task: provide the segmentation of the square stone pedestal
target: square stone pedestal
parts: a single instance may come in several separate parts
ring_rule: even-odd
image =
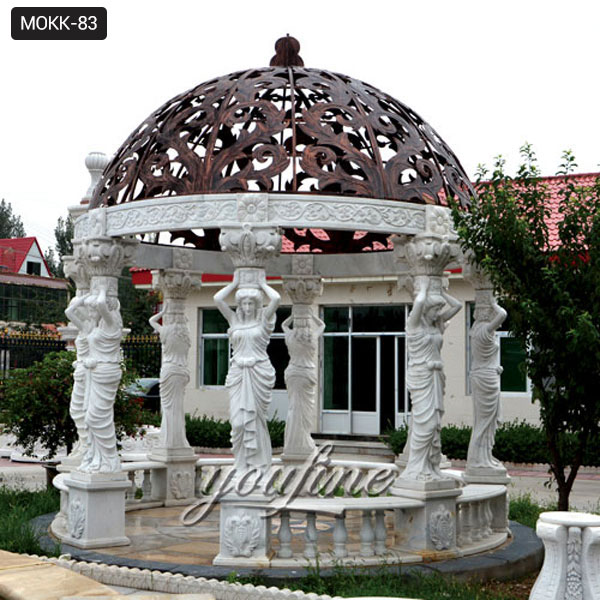
[[[110,473],[85,473],[74,471],[65,477],[64,482],[68,489],[67,529],[68,533],[60,541],[84,549],[91,548],[124,545],[128,545],[130,541],[125,535],[125,495],[131,484],[124,472]]]
[[[171,449],[155,448],[149,456],[150,460],[164,463],[165,469],[152,469],[151,478],[152,500],[163,500],[166,506],[172,506],[188,504],[195,498],[195,483],[197,458],[192,448]]]
[[[390,490],[391,495],[421,500],[424,504],[421,508],[407,510],[395,509],[396,544],[406,550],[419,551],[446,552],[451,553],[456,550],[457,543],[456,539],[457,513],[456,499],[462,492],[454,479],[441,479],[422,482],[398,478]]]
[[[213,561],[213,565],[242,566],[265,568],[269,567],[272,553],[271,548],[271,517],[267,516],[269,509],[269,502],[267,498],[250,496],[244,497],[230,495],[221,499],[220,508],[220,551]]]

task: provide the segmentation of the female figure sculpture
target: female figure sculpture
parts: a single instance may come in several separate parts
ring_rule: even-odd
[[[490,293],[490,305],[476,304],[474,325],[470,329],[471,349],[471,363],[470,376],[474,415],[474,424],[467,455],[467,468],[487,468],[504,471],[500,462],[492,456],[495,434],[499,422],[500,402],[500,375],[502,371],[499,359],[500,348],[495,333],[506,317],[506,311],[498,305]]]
[[[441,277],[415,276],[414,281],[416,296],[407,321],[406,334],[408,353],[408,364],[406,380],[412,403],[412,413],[408,464],[400,477],[404,479],[426,481],[443,478],[440,469],[441,447],[440,439],[445,383],[441,351],[446,324],[460,309],[461,303],[447,294],[442,286]],[[448,307],[444,312],[441,311],[447,303]]]
[[[79,469],[85,472],[118,472],[121,468],[117,449],[113,414],[114,402],[121,378],[121,363],[120,343],[122,332],[122,321],[117,298],[107,298],[105,287],[101,287],[98,291],[92,292],[86,297],[84,304],[88,311],[92,325],[88,338],[89,352],[88,357],[83,361],[86,371],[86,401],[87,407],[85,421],[88,433],[89,447]]]
[[[310,455],[316,446],[310,434],[312,429],[315,411],[315,393],[318,380],[315,360],[318,341],[325,328],[325,324],[308,309],[308,315],[301,317],[289,317],[283,321],[282,326],[290,358],[289,364],[285,371],[285,381],[289,399],[289,406],[284,441],[285,453]],[[294,324],[292,329],[289,324]]]
[[[190,379],[187,361],[188,354],[191,343],[185,316],[182,312],[171,310],[172,300],[166,299],[164,309],[149,319],[150,325],[159,334],[162,347],[162,353],[160,377],[160,390],[162,414],[158,448],[170,449],[187,449],[191,448],[187,440],[185,429],[185,420],[183,407],[184,393]],[[158,323],[162,316],[163,324]]]
[[[271,465],[271,447],[267,424],[267,412],[271,399],[271,391],[275,382],[275,372],[266,351],[275,323],[275,313],[280,301],[280,295],[267,285],[264,271],[260,272],[257,286],[239,285],[239,272],[236,268],[232,282],[214,296],[215,303],[229,324],[228,333],[232,349],[232,353],[225,385],[228,389],[230,398],[230,419],[232,430],[231,436],[234,458],[234,467],[238,476],[253,467],[265,472]],[[237,287],[235,295],[237,307],[235,313],[224,301]],[[262,292],[268,297],[270,303],[264,308]]]
[[[88,337],[94,324],[85,305],[85,296],[75,296],[70,302],[65,312],[68,319],[77,329],[77,335],[75,339],[76,359],[73,363],[74,370],[72,391],[69,409],[69,413],[76,425],[78,436],[78,442],[69,458],[80,460],[84,455],[88,447],[88,439],[85,418],[87,408],[86,397],[86,372],[85,361],[89,354],[89,346]]]

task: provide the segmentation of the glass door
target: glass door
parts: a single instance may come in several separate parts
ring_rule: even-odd
[[[352,434],[378,434],[380,428],[379,417],[381,378],[380,374],[381,358],[380,354],[381,338],[377,337],[360,336],[352,338],[351,353],[351,386]]]

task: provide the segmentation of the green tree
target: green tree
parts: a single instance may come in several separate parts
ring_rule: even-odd
[[[74,233],[74,225],[72,217],[70,215],[65,218],[59,217],[54,231],[55,237],[55,244],[54,249],[48,249],[44,255],[47,263],[52,274],[56,277],[65,278],[65,275],[62,260],[64,256],[73,255],[73,248],[72,241]]]
[[[131,329],[131,334],[136,335],[142,335],[154,333],[148,321],[150,317],[154,314],[156,305],[158,301],[158,295],[152,290],[138,289],[133,285],[130,272],[128,267],[123,269],[119,278],[118,289],[119,300],[121,305],[121,311],[124,327]]]
[[[521,149],[523,163],[513,179],[504,172],[505,161],[499,156],[490,180],[484,168],[479,169],[478,197],[468,213],[453,206],[455,223],[464,247],[473,251],[476,261],[491,278],[502,304],[509,312],[511,333],[525,341],[527,373],[533,385],[533,399],[539,402],[541,420],[550,456],[550,471],[557,484],[559,510],[568,510],[570,493],[589,442],[600,434],[600,368],[600,214],[600,180],[588,187],[577,185],[577,179],[570,177],[576,165],[571,152],[565,152],[558,174],[564,176],[553,202],[550,189],[540,176],[534,153],[528,144]],[[558,225],[550,226],[558,213]]]
[[[57,277],[61,277],[65,274],[61,275],[59,274],[62,270],[62,265],[57,262],[53,248],[48,248],[44,253],[44,258],[50,272],[52,276]]]
[[[11,238],[18,238],[27,236],[20,216],[14,214],[11,203],[7,202],[3,198],[0,202],[0,239]]]
[[[3,430],[16,436],[18,444],[24,447],[28,453],[32,453],[35,445],[38,441],[47,452],[47,459],[51,459],[62,446],[70,452],[77,438],[75,425],[69,414],[69,409],[72,387],[72,378],[74,353],[67,351],[47,353],[43,359],[29,367],[11,370],[8,376],[0,382],[0,422],[4,423]],[[140,406],[123,390],[136,378],[134,373],[130,368],[125,370],[115,402],[114,412],[115,424],[118,438],[135,433],[142,420],[143,415]]]

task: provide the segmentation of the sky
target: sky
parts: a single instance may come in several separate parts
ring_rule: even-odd
[[[600,172],[599,38],[600,3],[594,0],[546,1],[530,0],[410,0],[304,0],[297,2],[262,0],[97,0],[34,0],[17,6],[105,6],[108,14],[108,39],[101,41],[14,41],[10,35],[10,9],[16,4],[3,2],[0,12],[0,84],[0,196],[10,202],[23,221],[28,235],[36,235],[43,249],[54,245],[54,228],[59,217],[67,215],[67,207],[79,203],[90,182],[83,160],[91,150],[113,154],[128,136],[149,114],[173,96],[211,78],[242,69],[269,65],[275,40],[288,32],[299,40],[305,65],[343,73],[370,83],[410,106],[432,125],[458,156],[469,176],[473,176],[479,163],[490,165],[497,154],[506,157],[509,170],[517,166],[520,146],[525,142],[533,143],[543,175],[555,174],[563,150],[572,149],[577,158],[579,172]]]

